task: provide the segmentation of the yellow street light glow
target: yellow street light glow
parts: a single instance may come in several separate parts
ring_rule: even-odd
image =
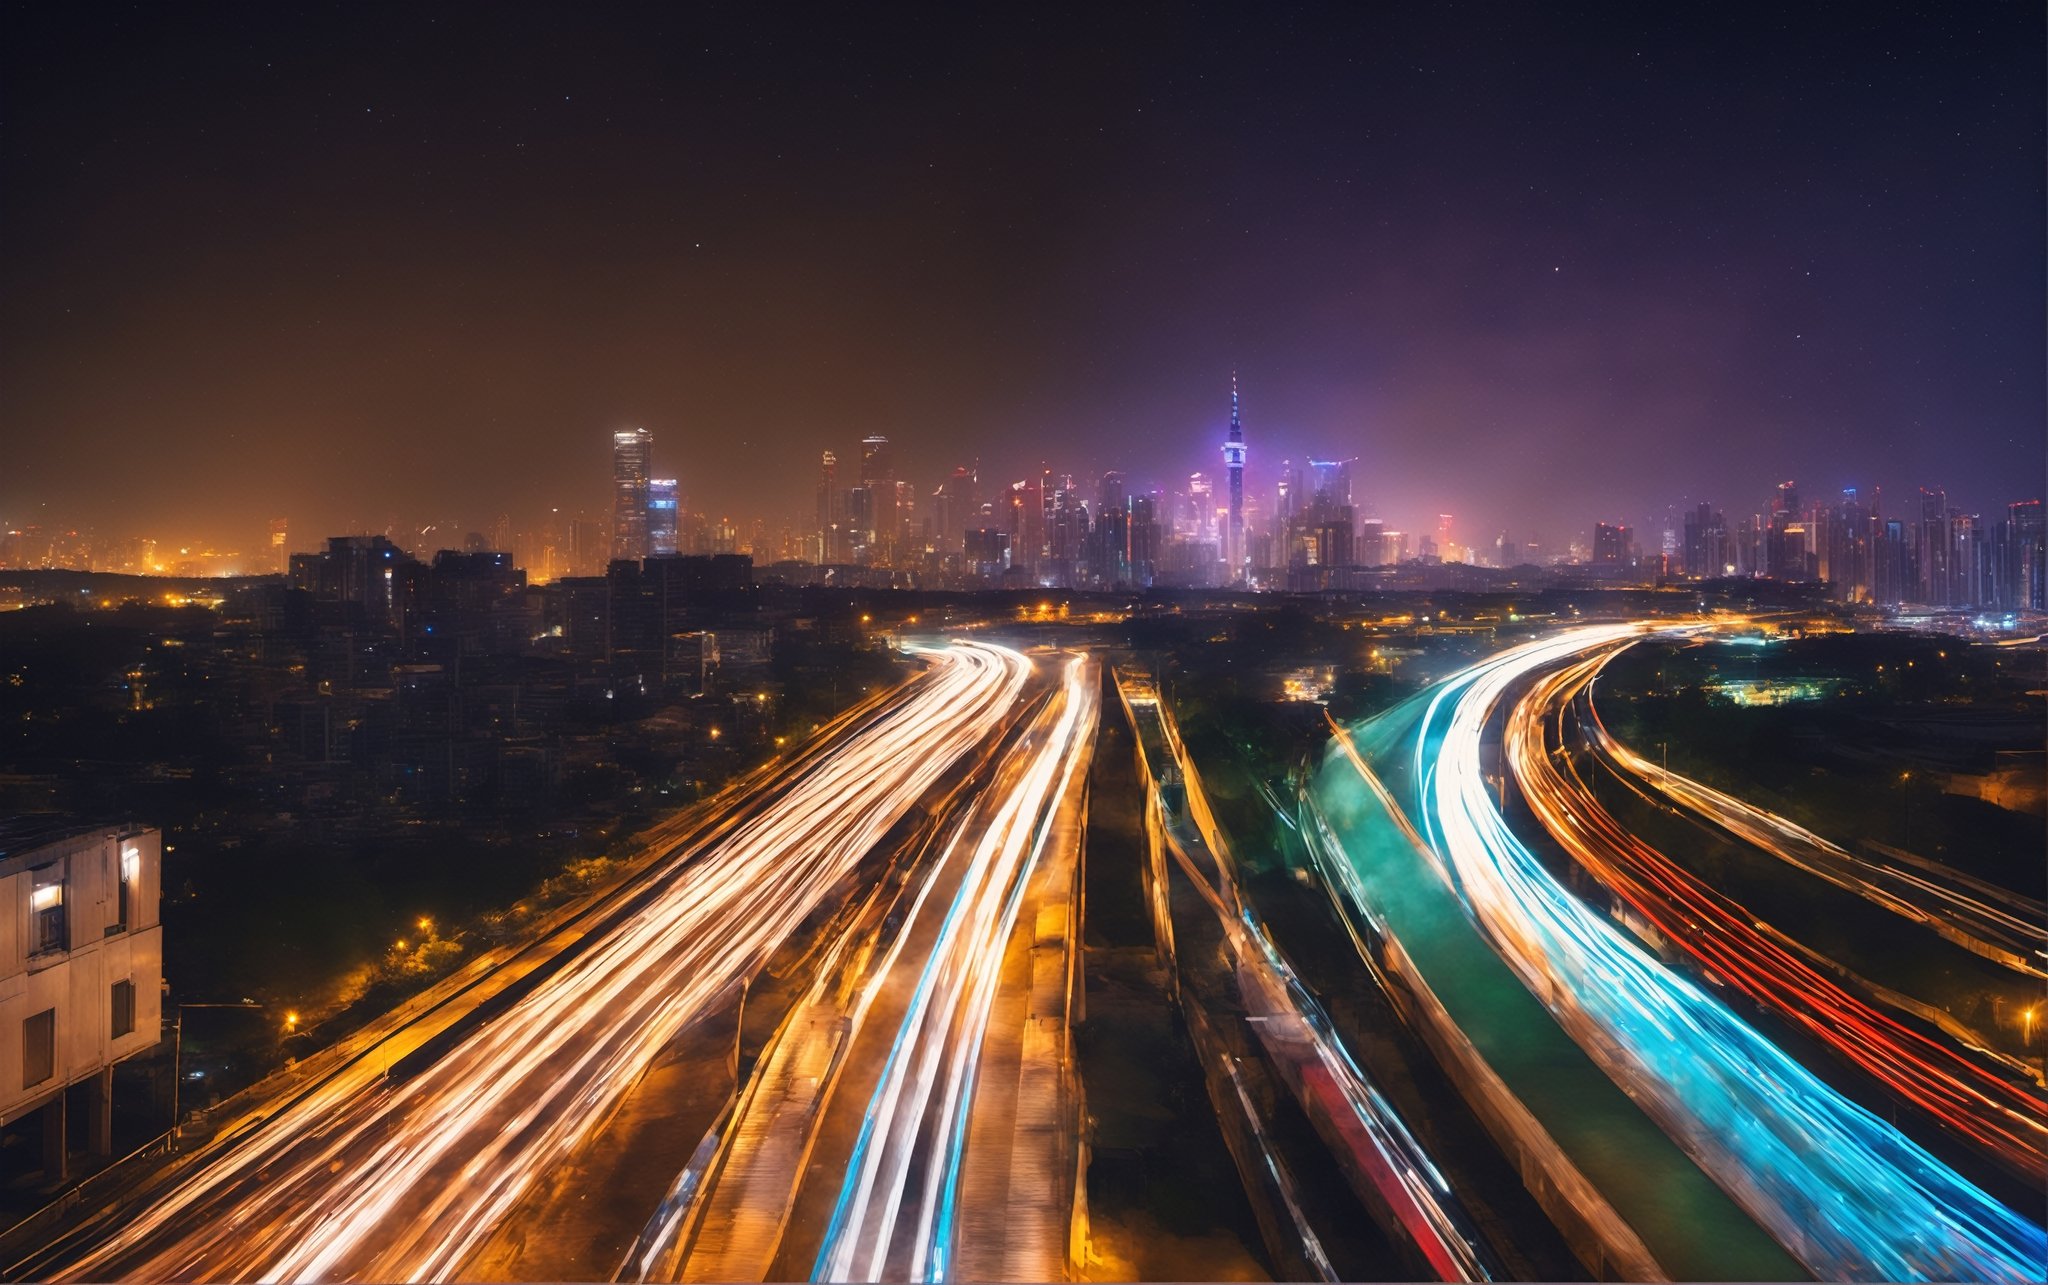
[[[422,934],[430,933],[433,925],[432,917],[426,916],[421,916],[417,922],[417,927]]]

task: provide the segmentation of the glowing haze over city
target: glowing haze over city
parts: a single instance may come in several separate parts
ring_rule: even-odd
[[[1111,6],[325,5],[15,4],[0,29],[0,1281],[2034,1281],[2048,1276],[2048,71],[2048,17],[2038,4]]]

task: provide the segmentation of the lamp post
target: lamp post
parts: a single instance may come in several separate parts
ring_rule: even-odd
[[[182,1031],[183,1011],[188,1008],[233,1009],[260,1009],[264,1006],[248,999],[237,1002],[198,1002],[173,1004],[174,1063],[171,1102],[172,1121],[170,1137],[174,1146],[182,1137],[182,1121],[180,1110],[182,1083]],[[292,1025],[296,1026],[296,1014],[292,1014]]]

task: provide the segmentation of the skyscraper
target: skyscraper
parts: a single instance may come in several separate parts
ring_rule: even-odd
[[[675,555],[678,551],[679,494],[677,480],[672,478],[658,478],[648,480],[649,496],[647,504],[647,553],[651,556]]]
[[[1683,566],[1686,575],[1696,578],[1712,578],[1728,574],[1734,559],[1724,514],[1713,509],[1710,503],[1703,502],[1685,515],[1683,522]]]
[[[2042,500],[2035,499],[2011,503],[1999,533],[1997,568],[1997,605],[2007,610],[2042,610],[2048,607],[2048,591],[2044,591],[2044,561],[2048,561],[2048,527],[2044,525]]]
[[[1237,583],[1245,576],[1243,497],[1243,472],[1245,446],[1239,411],[1239,398],[1236,374],[1233,370],[1231,390],[1231,419],[1223,451],[1228,483],[1228,525],[1224,540],[1228,582]]]
[[[1919,518],[1915,543],[1918,577],[1917,594],[1908,600],[1927,605],[1944,605],[1947,600],[1950,571],[1950,542],[1947,498],[1944,490],[1921,488]]]
[[[614,560],[640,560],[647,556],[649,545],[648,508],[649,507],[652,433],[643,428],[615,431],[613,438],[613,478],[614,482],[612,556]]]
[[[271,519],[269,527],[272,568],[276,573],[288,573],[290,554],[288,545],[287,520],[283,518]]]
[[[892,566],[899,525],[892,451],[887,436],[876,434],[863,439],[860,472],[860,489],[866,493],[857,539],[867,547],[867,561],[872,565]]]
[[[1595,526],[1592,559],[1595,564],[1614,566],[1627,565],[1633,561],[1630,551],[1633,540],[1633,531],[1625,525],[1600,522]]]
[[[1129,572],[1132,583],[1141,587],[1150,585],[1155,575],[1162,542],[1158,517],[1160,498],[1157,492],[1129,497],[1129,516],[1127,538]]]
[[[1122,473],[1114,470],[1102,475],[1099,484],[1093,543],[1094,554],[1093,567],[1097,581],[1106,585],[1128,584],[1130,580],[1129,545],[1130,523],[1126,495],[1126,479]]]
[[[816,516],[817,532],[816,561],[821,564],[841,563],[846,560],[844,533],[844,497],[838,485],[836,452],[825,449],[822,453],[820,474],[816,490]]]

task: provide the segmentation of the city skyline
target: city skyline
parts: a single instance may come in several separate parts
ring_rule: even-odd
[[[761,564],[784,561],[922,569],[927,554],[960,554],[963,530],[996,523],[992,513],[964,513],[957,490],[964,478],[980,489],[983,509],[1003,488],[1070,478],[1091,513],[1102,482],[1114,476],[1119,492],[1151,496],[1175,514],[1191,505],[1190,479],[1216,504],[1209,518],[1219,566],[1232,560],[1224,547],[1235,504],[1232,461],[1259,458],[1257,432],[1242,425],[1237,371],[1230,375],[1228,415],[1217,458],[1184,474],[1119,468],[1092,475],[1046,463],[1014,480],[984,469],[979,458],[952,465],[905,466],[923,479],[897,478],[899,451],[883,433],[862,440],[860,471],[826,503],[837,451],[823,451],[828,482],[794,483],[795,500],[769,515],[704,505],[679,477],[656,477],[655,433],[643,425],[610,432],[610,495],[600,503],[549,505],[543,513],[439,513],[350,520],[324,530],[287,517],[268,518],[260,535],[238,542],[187,541],[178,566],[169,550],[177,538],[0,517],[0,566],[195,573],[255,574],[285,570],[283,554],[321,549],[330,535],[382,534],[424,559],[440,549],[505,551],[536,580],[600,573],[610,558],[723,551],[748,553]],[[1890,493],[1870,485],[1804,486],[1796,479],[1760,486],[1752,503],[1686,497],[1639,516],[1612,506],[1578,517],[1516,530],[1484,516],[1381,503],[1372,493],[1369,469],[1357,455],[1344,457],[1350,521],[1400,536],[1399,552],[1389,545],[1386,563],[1419,556],[1491,567],[1595,562],[1602,533],[1618,527],[1629,532],[1630,554],[1681,554],[1696,509],[1725,514],[1731,531],[1746,519],[1761,524],[1780,507],[1787,490],[1807,496],[1807,506],[1845,502],[1906,520],[1930,491],[1950,508],[1994,528],[2005,509],[2040,500],[2040,486],[2004,501],[1980,504],[1935,483]],[[1285,516],[1288,489],[1318,457],[1305,453],[1248,467],[1243,527],[1248,545]],[[869,472],[879,468],[890,482],[896,535],[885,551],[873,549],[873,516],[863,526],[869,539],[819,542],[822,531],[839,524],[850,486],[865,490]],[[35,551],[67,548],[91,553],[71,560]],[[1742,574],[1770,574],[1762,557]],[[672,471],[688,440],[660,466]],[[1236,553],[1239,566],[1253,560],[1248,546]],[[1406,511],[1410,521],[1389,519],[1389,511]],[[1502,537],[1513,540],[1514,555],[1500,547]],[[160,557],[140,552],[162,546]]]

